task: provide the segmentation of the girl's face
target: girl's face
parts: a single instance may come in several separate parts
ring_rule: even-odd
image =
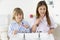
[[[18,22],[22,21],[23,18],[21,17],[23,17],[21,13],[21,15],[19,14],[15,16],[15,20]]]
[[[46,7],[47,6],[43,5],[39,7],[38,10],[38,11],[40,15],[40,17],[44,17],[46,13]]]

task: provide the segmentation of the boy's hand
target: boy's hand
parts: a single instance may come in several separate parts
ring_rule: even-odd
[[[26,28],[29,28],[29,26],[27,25],[22,25]]]
[[[13,35],[17,34],[17,32],[19,31],[15,30],[13,31]]]

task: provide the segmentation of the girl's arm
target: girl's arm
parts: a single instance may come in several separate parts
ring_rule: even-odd
[[[50,16],[51,24],[49,32],[48,30],[48,34],[54,33],[53,32],[54,30],[57,26],[52,17]]]
[[[37,18],[39,19],[36,19],[36,21],[32,27],[32,32],[36,32],[36,30],[39,24],[40,24],[41,18]]]
[[[33,25],[32,28],[32,32],[36,32],[37,26],[38,25]]]

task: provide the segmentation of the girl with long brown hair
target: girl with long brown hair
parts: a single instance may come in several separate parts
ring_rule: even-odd
[[[32,27],[32,32],[39,32],[51,34],[53,32],[54,28],[56,28],[55,24],[52,18],[49,16],[48,7],[45,1],[40,1],[37,6],[36,13],[36,19]],[[52,40],[53,40],[53,39],[52,38]]]

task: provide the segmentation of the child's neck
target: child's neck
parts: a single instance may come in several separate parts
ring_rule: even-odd
[[[20,25],[22,21],[15,21]]]

